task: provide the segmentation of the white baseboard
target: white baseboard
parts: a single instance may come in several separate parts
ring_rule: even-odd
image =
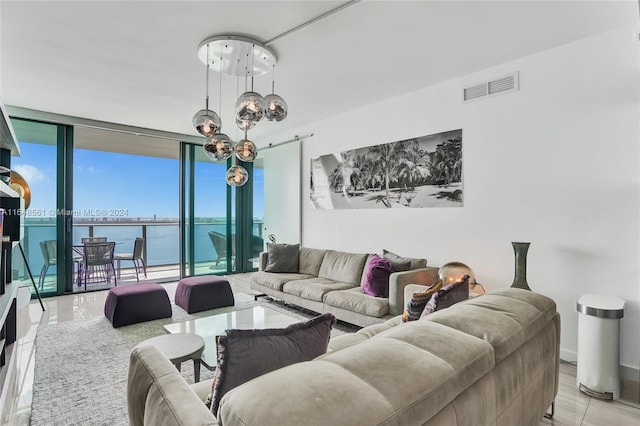
[[[634,367],[622,365],[620,365],[620,374],[623,379],[628,380],[635,382],[640,382],[640,369]]]
[[[628,380],[636,382],[640,381],[640,369],[636,367],[628,366],[624,365],[620,365],[620,374],[621,378]],[[560,351],[560,359],[567,362],[571,362],[575,363],[577,360],[577,352],[573,351],[565,350],[561,348]]]
[[[571,362],[576,362],[577,360],[577,353],[578,352],[565,350],[561,348],[560,351],[560,359],[564,361]]]

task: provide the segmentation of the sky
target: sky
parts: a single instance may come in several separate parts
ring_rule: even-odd
[[[177,218],[179,214],[179,160],[79,149],[75,149],[73,172],[73,209],[79,217],[106,217],[110,218],[137,217]],[[50,217],[56,214],[56,147],[49,145],[20,142],[21,156],[12,158],[12,168],[22,175],[29,185],[32,195],[30,207],[26,213],[27,217]],[[197,162],[195,170],[195,217],[224,217],[226,213],[226,183],[224,177],[227,166],[206,162]],[[262,217],[264,209],[263,190],[263,169],[255,169],[251,177],[254,181],[254,217]]]

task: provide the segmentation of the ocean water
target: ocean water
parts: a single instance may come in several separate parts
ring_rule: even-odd
[[[147,262],[148,266],[179,264],[179,225],[175,223],[146,224],[147,252]],[[39,243],[46,240],[56,240],[56,228],[54,224],[30,224],[26,222],[22,242],[32,272],[36,277],[44,266],[44,259]],[[132,253],[135,239],[142,236],[143,225],[93,225],[93,235],[107,237],[107,241],[116,241],[115,253]],[[226,230],[226,223],[204,223],[195,225],[195,262],[213,261],[218,257],[207,232],[214,231],[225,234]],[[73,225],[73,244],[81,244],[81,238],[89,236],[89,225]],[[14,269],[24,269],[19,252],[14,254]],[[254,234],[258,234],[262,226],[262,223],[255,223],[253,229]],[[54,273],[56,268],[51,268],[48,273]],[[232,224],[232,233],[235,232],[235,224]]]

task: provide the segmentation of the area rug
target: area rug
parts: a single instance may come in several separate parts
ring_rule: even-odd
[[[36,338],[35,369],[31,421],[31,425],[128,425],[126,393],[128,368],[130,352],[135,345],[148,338],[164,334],[163,325],[254,306],[266,306],[305,320],[317,314],[301,309],[293,309],[289,306],[264,300],[254,301],[252,296],[237,293],[235,307],[212,310],[190,315],[176,305],[172,305],[173,317],[114,329],[105,317],[86,320],[79,320],[39,326]],[[193,363],[182,363],[182,373],[188,383],[193,383]],[[340,322],[334,330],[333,335],[354,331],[358,328]],[[212,377],[213,373],[202,367],[201,380]]]

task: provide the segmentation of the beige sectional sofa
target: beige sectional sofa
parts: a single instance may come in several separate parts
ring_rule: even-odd
[[[129,372],[128,399],[131,425],[244,425],[274,426],[357,425],[456,425],[460,426],[537,425],[554,400],[558,390],[560,321],[553,301],[547,297],[521,289],[508,288],[494,291],[436,312],[417,321],[402,323],[400,317],[331,339],[328,353],[311,361],[293,364],[258,377],[228,392],[222,399],[217,419],[202,403],[211,388],[211,380],[189,386],[172,364],[153,347],[141,347],[132,352]]]
[[[431,285],[437,281],[438,268],[428,267],[426,259],[411,259],[410,271],[392,272],[389,279],[389,298],[371,297],[362,291],[363,277],[368,262],[373,255],[341,252],[339,251],[300,247],[298,273],[284,273],[264,272],[268,261],[268,252],[260,253],[258,272],[252,274],[250,281],[251,288],[268,295],[319,313],[331,312],[337,319],[360,326],[366,326],[382,322],[402,313],[404,309],[403,299],[405,286],[409,284]]]

